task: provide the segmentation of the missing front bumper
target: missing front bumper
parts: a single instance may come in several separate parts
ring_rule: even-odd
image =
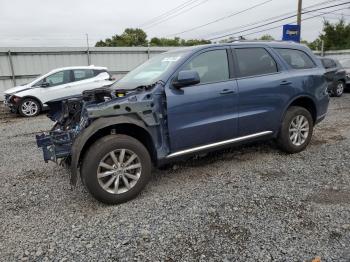
[[[51,131],[50,133],[44,133],[36,136],[37,146],[43,150],[43,157],[45,162],[52,161],[58,163],[58,159],[63,159],[69,157],[71,154],[71,149],[73,141],[73,136],[72,132]]]

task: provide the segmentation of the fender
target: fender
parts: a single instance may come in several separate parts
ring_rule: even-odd
[[[76,186],[77,180],[79,162],[81,155],[81,153],[88,140],[95,134],[101,130],[108,127],[120,124],[132,124],[142,128],[152,137],[151,133],[143,122],[134,116],[125,116],[121,115],[123,116],[107,117],[99,118],[81,132],[79,136],[77,136],[73,143],[71,151],[71,156],[72,156],[70,165],[71,171],[71,184]]]

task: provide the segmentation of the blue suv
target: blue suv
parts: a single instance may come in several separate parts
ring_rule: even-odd
[[[79,173],[83,183],[91,194],[100,201],[110,204],[115,204],[127,201],[135,197],[145,186],[150,179],[152,166],[159,166],[197,154],[258,140],[274,139],[283,151],[290,153],[296,153],[305,149],[311,140],[314,126],[325,118],[329,101],[325,71],[321,63],[306,46],[285,42],[238,42],[230,44],[208,45],[185,48],[163,53],[150,59],[109,87],[84,92],[82,96],[48,103],[51,110],[48,116],[56,123],[51,131],[37,136],[37,145],[43,149],[45,161],[61,161],[71,170],[71,183],[76,184]]]

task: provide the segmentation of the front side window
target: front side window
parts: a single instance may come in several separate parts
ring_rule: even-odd
[[[240,48],[235,50],[236,54],[238,68],[240,77],[245,77],[262,75],[274,73],[278,72],[277,65],[275,61],[267,51],[263,48]]]
[[[49,84],[47,85],[49,86],[55,86],[65,84],[70,82],[70,71],[68,70],[64,70],[66,71],[61,71],[48,76],[44,79],[44,82]]]
[[[309,56],[304,52],[300,50],[276,48],[275,50],[280,54],[287,64],[293,68],[294,69],[307,69],[315,67],[314,63],[313,62]]]
[[[74,71],[73,69],[74,81],[79,81],[87,79],[94,77],[94,73],[93,70],[89,69],[75,69]]]
[[[203,53],[199,55],[194,58],[184,66],[181,70],[190,70],[197,71],[199,75],[201,84],[214,82],[225,81],[229,79],[229,68],[226,50],[214,50]]]

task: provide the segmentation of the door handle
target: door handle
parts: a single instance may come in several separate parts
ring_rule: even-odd
[[[290,81],[284,80],[282,81],[281,81],[280,85],[289,85],[292,83]]]
[[[225,94],[230,94],[235,92],[231,89],[225,89],[223,90],[219,93],[224,95]]]
[[[66,86],[63,88],[70,88],[72,86]]]

